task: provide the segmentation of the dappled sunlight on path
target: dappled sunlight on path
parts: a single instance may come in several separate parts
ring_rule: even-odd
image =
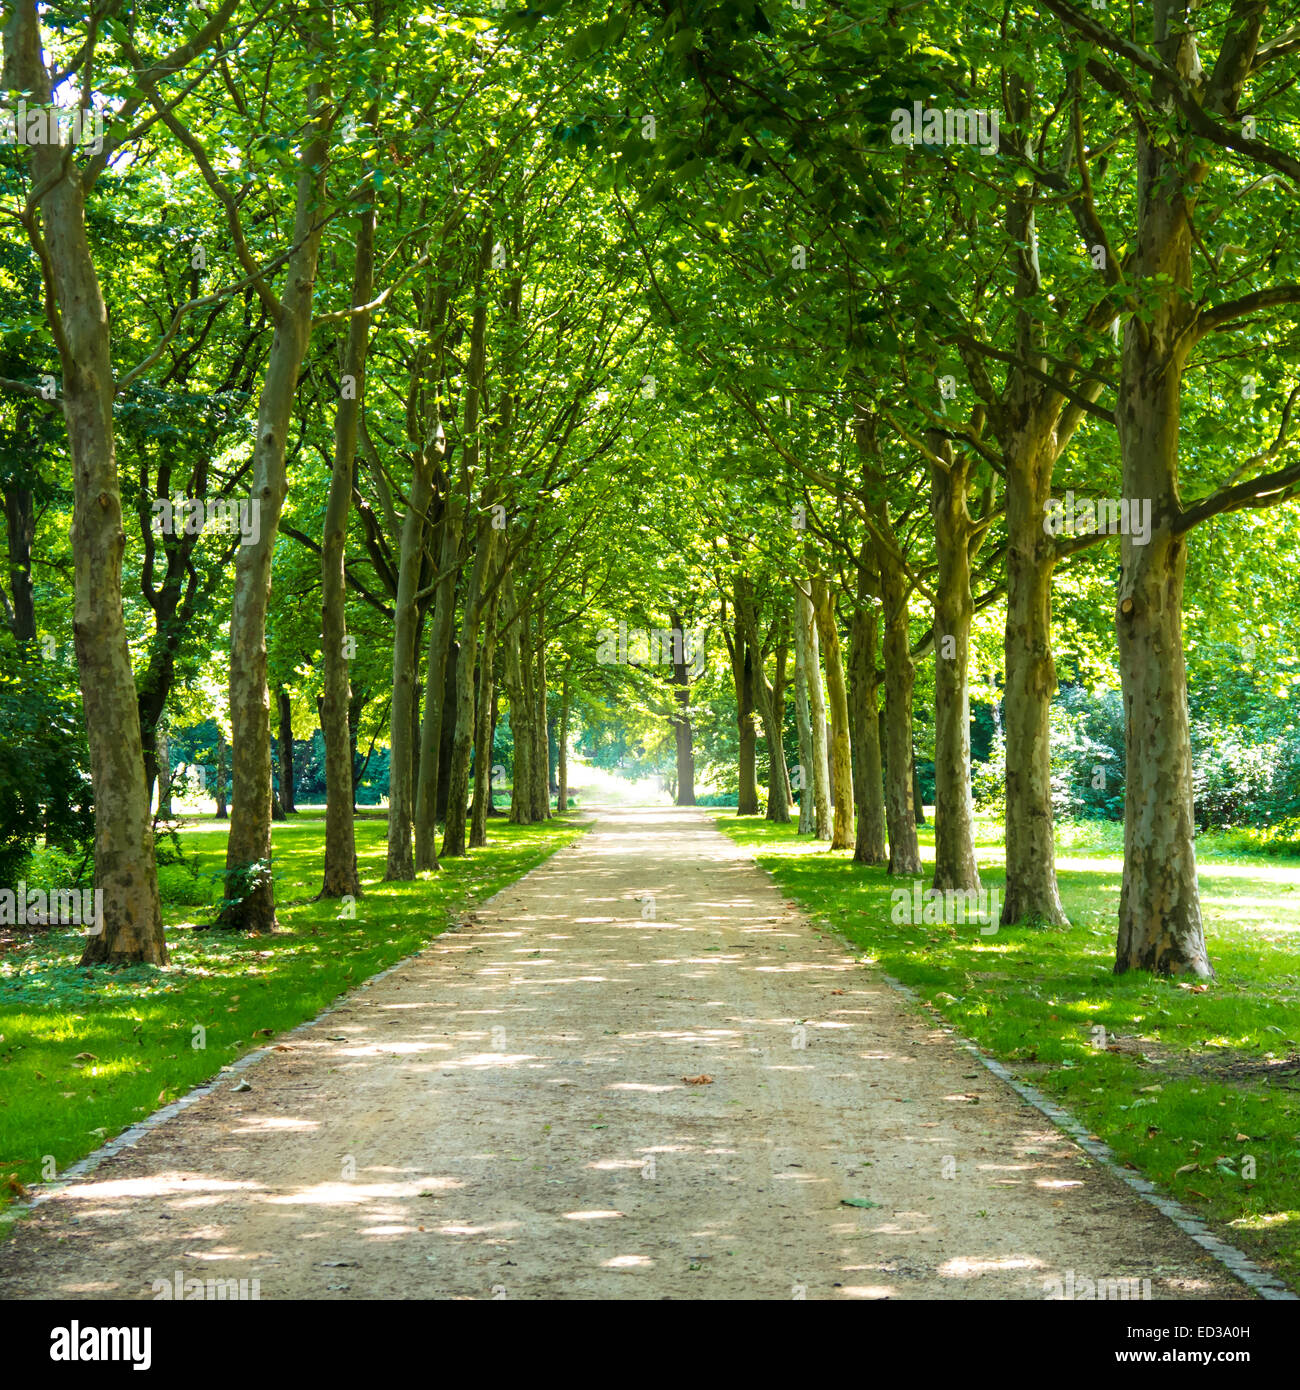
[[[1078,1150],[827,935],[808,925],[750,859],[700,812],[658,806],[605,808],[593,829],[411,960],[247,1070],[247,1093],[226,1083],[44,1206],[0,1255],[0,1297],[78,1295],[142,1299],[176,1272],[259,1279],[262,1298],[565,1297],[1042,1298],[1052,1277],[1151,1278],[1156,1298],[1244,1295],[1192,1244]]]

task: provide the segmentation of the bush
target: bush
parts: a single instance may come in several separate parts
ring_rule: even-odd
[[[21,875],[32,851],[38,843],[82,856],[94,838],[93,804],[79,690],[72,669],[53,660],[40,659],[31,647],[22,650],[6,630],[0,637],[0,883],[14,883]]]

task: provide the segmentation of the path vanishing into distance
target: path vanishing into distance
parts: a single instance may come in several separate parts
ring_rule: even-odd
[[[1042,1298],[1052,1278],[1151,1278],[1153,1298],[1246,1298],[1252,1295],[1185,1235],[1081,1151],[832,936],[804,919],[753,861],[695,809],[607,807],[589,831],[411,959],[310,1025],[42,1205],[0,1247],[0,1298],[68,1297],[150,1299],[162,1281],[256,1279],[261,1299],[542,1298]]]

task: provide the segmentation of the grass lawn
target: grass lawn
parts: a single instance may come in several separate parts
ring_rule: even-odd
[[[572,816],[526,827],[493,820],[488,845],[465,858],[444,860],[442,872],[412,882],[384,884],[386,822],[357,820],[357,856],[365,892],[351,920],[340,918],[340,902],[312,902],[321,882],[324,816],[308,812],[272,830],[280,931],[267,938],[191,927],[212,918],[206,907],[218,900],[225,855],[225,828],[205,820],[180,831],[186,863],[159,867],[171,966],[83,970],[76,964],[85,941],[75,932],[14,935],[0,962],[0,1208],[21,1196],[23,1186],[50,1177],[48,1155],[59,1172],[129,1125],[179,1096],[269,1038],[309,1018],[349,988],[421,948],[464,910],[519,877],[582,832]]]
[[[1198,841],[1202,906],[1210,954],[1218,979],[1208,984],[1112,973],[1121,869],[1122,826],[1058,826],[1058,878],[1070,928],[1004,928],[983,936],[978,926],[894,925],[892,890],[912,882],[851,863],[851,851],[833,853],[782,825],[716,812],[718,827],[743,844],[809,914],[828,923],[862,950],[862,957],[918,991],[949,1023],[1069,1108],[1118,1154],[1212,1224],[1221,1234],[1300,1289],[1300,859],[1241,855],[1238,840],[1208,835]],[[977,844],[983,886],[1001,892],[1005,879],[1000,825],[981,820]],[[922,858],[933,862],[933,827],[921,828]],[[1116,1040],[1099,1047],[1102,1025]]]

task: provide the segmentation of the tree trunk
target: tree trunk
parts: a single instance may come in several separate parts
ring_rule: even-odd
[[[276,926],[274,887],[271,872],[271,768],[265,632],[272,582],[272,556],[287,487],[285,451],[298,377],[310,337],[316,267],[322,230],[328,145],[323,92],[313,83],[307,99],[314,113],[312,129],[303,144],[296,197],[295,220],[281,308],[261,394],[252,463],[253,505],[259,520],[257,540],[240,545],[237,558],[230,635],[230,714],[232,734],[232,798],[226,862],[226,899],[222,914],[223,926],[258,933],[271,932]]]
[[[816,577],[813,581],[813,609],[819,635],[825,654],[828,703],[831,720],[831,750],[830,765],[833,818],[831,850],[847,848],[854,843],[852,761],[847,692],[833,597],[825,580]]]
[[[356,450],[364,392],[371,315],[368,311],[351,315],[342,368],[343,391],[336,411],[332,469],[322,536],[322,657],[324,694],[321,704],[321,724],[325,744],[326,798],[324,867],[320,898],[361,897],[362,893],[355,849],[354,768],[348,715],[351,696],[348,657],[345,566],[347,526],[353,485]],[[370,302],[373,285],[375,214],[373,202],[358,216],[351,301],[353,310]]]
[[[690,666],[686,659],[686,636],[682,615],[675,609],[669,612],[674,633],[679,635],[680,647],[674,641],[671,679],[675,704],[675,712],[670,721],[673,727],[675,744],[676,785],[675,803],[679,806],[692,806],[696,804],[695,789],[695,769],[690,698]]]
[[[827,719],[817,626],[813,608],[811,581],[796,581],[797,600],[805,643],[805,670],[808,687],[812,766],[811,771],[813,804],[816,839],[832,839],[831,787],[827,740]]]
[[[453,640],[449,648],[444,680],[443,712],[441,722],[435,810],[436,820],[445,825],[449,795],[452,750],[454,745],[456,717],[456,698],[460,653],[460,640]]]
[[[414,734],[418,709],[415,694],[418,661],[417,644],[418,613],[417,596],[427,536],[427,513],[432,499],[434,438],[430,437],[415,459],[410,486],[408,507],[403,524],[400,549],[398,590],[394,606],[393,693],[390,715],[390,786],[385,881],[413,880],[415,867],[412,851],[412,831],[414,812]]]
[[[445,711],[445,693],[449,658],[454,628],[458,565],[463,534],[463,514],[459,500],[450,490],[442,521],[443,534],[426,669],[426,690],[420,742],[415,821],[416,869],[420,871],[437,870],[436,830]]]
[[[914,667],[910,649],[906,579],[896,559],[881,547],[878,553],[880,558],[884,637],[886,765],[885,803],[889,845],[889,873],[897,875],[916,875],[922,872],[914,811],[912,736],[912,710]]]
[[[557,751],[557,813],[561,814],[568,810],[568,751],[570,708],[570,687],[567,669],[562,683],[559,733]],[[694,804],[693,800],[688,803],[679,802],[678,804]]]
[[[934,524],[937,561],[934,615],[935,670],[935,866],[932,887],[936,890],[981,890],[975,854],[973,801],[970,779],[969,645],[974,608],[971,590],[972,525],[967,506],[970,455],[955,456],[950,442],[931,431],[926,442],[946,467],[931,463],[931,513]],[[919,811],[921,797],[915,797]]]
[[[95,810],[94,887],[103,893],[98,933],[88,938],[80,963],[133,962],[167,964],[137,700],[121,598],[121,565],[125,545],[113,427],[114,386],[107,314],[86,236],[83,183],[75,157],[67,148],[52,142],[30,146],[31,184],[44,190],[37,206],[43,228],[42,267],[63,374],[63,402],[74,481],[72,537],[75,643],[88,739]],[[33,105],[49,106],[51,95],[35,0],[16,0],[8,14],[4,36],[6,90],[25,92]]]
[[[854,776],[857,820],[853,862],[876,866],[887,862],[886,828],[882,760],[879,730],[878,692],[880,680],[878,669],[879,621],[875,592],[879,584],[878,567],[869,541],[860,554],[857,602],[852,621],[850,647],[852,739],[856,757]]]
[[[452,735],[447,775],[447,797],[441,855],[459,857],[466,853],[466,826],[469,766],[474,722],[473,684],[481,613],[498,532],[491,526],[491,492],[486,486],[478,498],[479,516],[474,529],[474,563],[464,600],[464,610],[455,677],[455,698],[451,708]],[[465,442],[462,453],[463,475],[473,496],[482,451],[479,424],[485,376],[487,301],[484,285],[493,250],[493,229],[489,220],[481,228],[475,279],[462,433]]]
[[[808,675],[809,623],[809,601],[796,580],[794,587],[795,712],[799,755],[798,782],[799,800],[798,834],[812,834],[815,828],[814,798],[810,782],[812,774],[812,741]]]
[[[1042,525],[1051,489],[1052,457],[1046,445],[1031,449],[1028,444],[1009,450],[1006,496],[1007,576],[1004,713],[1006,760],[1006,881],[1001,922],[1005,925],[1021,922],[1067,923],[1056,880],[1050,757],[1050,705],[1057,686],[1051,643],[1051,588],[1056,546]]]
[[[165,725],[159,725],[155,732],[155,741],[158,784],[158,818],[166,820],[171,819],[173,814],[172,801],[172,774],[169,741]]]
[[[759,809],[756,769],[756,753],[757,735],[755,726],[754,681],[751,654],[738,602],[735,607],[732,638],[729,644],[737,707],[738,753],[738,815],[758,815]],[[741,580],[737,577],[735,593],[740,594]]]
[[[479,669],[475,741],[474,746],[474,783],[469,847],[483,847],[487,842],[486,830],[489,802],[489,789],[491,778],[491,740],[493,723],[492,712],[495,696],[496,600],[495,592],[487,607],[484,620],[484,633]]]
[[[537,823],[550,818],[550,796],[549,783],[550,761],[547,729],[546,644],[543,627],[543,615],[540,594],[538,598],[539,611],[537,643],[535,657],[531,664],[533,729],[534,746],[531,789],[531,818]]]
[[[215,790],[214,799],[216,803],[215,820],[228,820],[228,810],[226,796],[226,766],[227,746],[224,738],[219,738],[217,749],[217,763],[215,775]]]
[[[509,817],[511,824],[526,824],[531,822],[531,802],[528,789],[531,783],[532,773],[533,741],[526,733],[532,723],[526,702],[526,685],[524,677],[522,618],[516,602],[514,578],[512,573],[504,580],[507,623],[505,642],[505,682],[510,711],[510,722],[513,746],[512,790]]]
[[[8,547],[8,559],[11,597],[9,623],[13,635],[19,643],[35,641],[36,631],[34,592],[31,575],[31,549],[34,536],[34,495],[30,487],[19,482],[5,482],[3,490]],[[25,418],[26,406],[20,403],[16,406],[18,449],[23,449],[28,429]]]
[[[762,716],[769,753],[769,782],[765,818],[775,823],[786,824],[790,823],[791,792],[783,742],[786,678],[786,644],[784,634],[775,652],[774,678],[770,686],[760,671],[760,687],[762,695]]]
[[[466,854],[466,825],[469,789],[469,767],[475,720],[474,683],[475,660],[482,615],[484,590],[489,578],[496,534],[485,517],[479,524],[475,547],[475,561],[465,599],[465,608],[456,673],[455,720],[449,772],[447,811],[441,853],[442,857],[458,857]]]
[[[1125,715],[1126,774],[1125,853],[1115,969],[1211,977],[1199,899],[1194,842],[1192,769],[1182,625],[1186,537],[1174,528],[1179,516],[1178,455],[1181,391],[1191,313],[1191,239],[1186,200],[1194,196],[1170,151],[1139,124],[1137,137],[1139,226],[1136,273],[1143,280],[1165,272],[1170,280],[1149,321],[1131,319],[1125,330],[1117,408],[1124,498],[1151,501],[1150,543],[1138,546],[1128,533],[1122,537],[1116,620]],[[1165,60],[1181,70],[1188,57],[1177,35],[1165,43]]]
[[[272,789],[271,812],[272,821],[284,821],[286,817],[282,793],[283,781],[282,765],[280,755],[279,741],[272,729],[270,743],[272,762]]]
[[[279,748],[281,805],[285,816],[296,813],[294,786],[294,770],[292,708],[290,698],[282,687],[277,692],[279,720]]]
[[[500,684],[494,681],[493,696],[490,707],[490,731],[488,740],[489,760],[489,775],[487,785],[487,813],[489,817],[501,815],[496,805],[495,798],[496,771],[497,765],[491,761],[495,756],[495,747],[496,735],[499,723],[500,697]]]

